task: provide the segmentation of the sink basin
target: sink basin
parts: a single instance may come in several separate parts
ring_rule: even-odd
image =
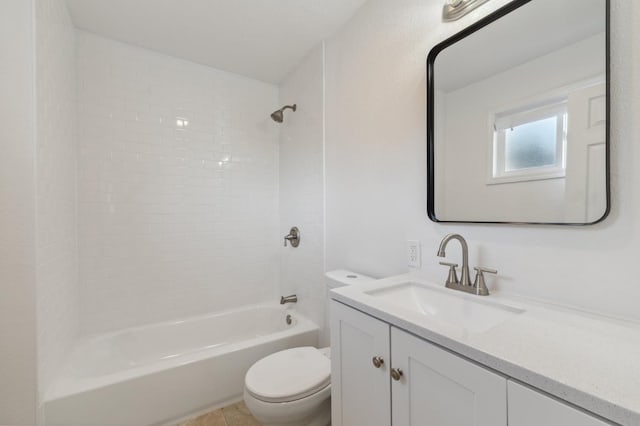
[[[391,305],[423,315],[437,322],[462,328],[470,332],[480,333],[488,330],[524,312],[525,310],[485,300],[479,296],[469,296],[462,294],[448,294],[454,290],[432,288],[419,283],[407,282],[387,287],[363,292]]]

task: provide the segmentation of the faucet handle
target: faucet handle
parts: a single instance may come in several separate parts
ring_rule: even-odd
[[[298,228],[294,226],[290,230],[289,234],[285,236],[284,237],[284,244],[285,248],[287,245],[287,241],[289,241],[290,242],[292,247],[298,247],[298,246],[300,242],[300,232]]]
[[[456,267],[458,267],[458,264],[454,263],[446,262],[440,262],[439,261],[440,265],[448,266],[449,268],[449,272],[447,280],[445,284],[447,287],[454,284],[459,284],[459,282],[456,271]]]
[[[486,285],[483,273],[485,272],[495,274],[499,273],[496,269],[488,268],[479,266],[474,268],[475,272],[476,270],[476,275],[473,286],[476,294],[479,295],[485,295],[483,296],[489,295],[489,291]]]

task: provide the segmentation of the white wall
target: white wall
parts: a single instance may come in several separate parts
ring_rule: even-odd
[[[33,1],[8,0],[3,2],[0,17],[0,112],[2,127],[0,165],[0,389],[0,425],[34,425],[36,420],[37,383],[36,370],[35,250],[35,125],[33,10]]]
[[[489,2],[458,22],[441,23],[441,0],[369,0],[343,29],[326,43],[326,89],[327,269],[346,267],[381,277],[406,272],[405,240],[420,239],[423,245],[423,268],[416,273],[440,283],[446,278],[446,271],[437,264],[436,249],[443,236],[451,232],[460,232],[469,240],[471,263],[498,268],[500,275],[488,283],[491,287],[557,303],[572,305],[613,315],[639,319],[640,288],[633,270],[640,252],[640,234],[637,223],[640,207],[640,178],[633,165],[640,163],[638,117],[640,113],[640,90],[637,77],[640,68],[640,5],[630,0],[612,2],[611,149],[613,208],[605,223],[587,227],[442,225],[430,222],[426,216],[425,67],[426,54],[431,47],[475,20],[506,3],[502,1]],[[452,246],[447,256],[455,259],[458,249]]]
[[[36,107],[37,241],[37,284],[36,293],[38,333],[38,386],[41,400],[78,333],[78,273],[76,179],[77,142],[76,137],[76,83],[75,60],[75,31],[63,0],[37,0],[35,14],[36,36]]]
[[[324,181],[323,139],[324,117],[324,58],[323,46],[321,45],[311,51],[299,66],[289,74],[280,87],[280,105],[297,104],[297,111],[286,110],[284,121],[280,126],[280,236],[286,235],[292,226],[297,226],[301,233],[301,241],[299,247],[281,247],[280,267],[281,291],[283,295],[294,293],[298,295],[298,310],[320,325],[324,324],[324,308],[326,301],[326,292],[324,282]],[[321,333],[321,341],[326,344],[327,338],[326,333]]]
[[[281,240],[278,224],[278,128],[268,115],[278,107],[278,87],[80,32],[78,36],[79,122],[79,230],[81,301],[81,332],[89,333],[226,309],[241,305],[276,299],[278,278],[278,250]],[[180,127],[177,120],[187,120],[189,125]]]

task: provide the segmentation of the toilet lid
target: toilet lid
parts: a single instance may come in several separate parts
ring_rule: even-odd
[[[248,371],[245,377],[245,389],[256,398],[266,402],[281,402],[297,400],[309,396],[330,384],[330,359],[324,354],[314,347],[299,347],[274,353],[256,362]]]

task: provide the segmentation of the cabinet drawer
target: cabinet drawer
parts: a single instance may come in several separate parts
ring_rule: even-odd
[[[610,424],[598,419],[572,407],[536,391],[512,381],[508,381],[508,414],[509,426],[611,426]]]

